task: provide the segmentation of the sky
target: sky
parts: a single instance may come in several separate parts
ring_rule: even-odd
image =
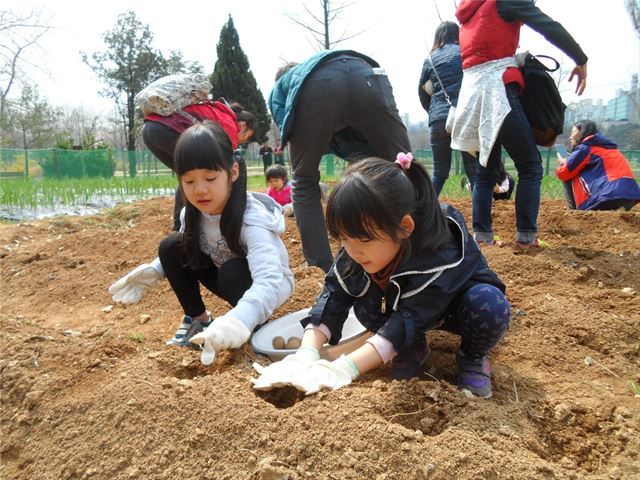
[[[213,71],[220,30],[231,14],[242,45],[260,89],[267,101],[277,67],[286,61],[301,61],[315,53],[319,47],[306,31],[284,15],[296,16],[304,23],[312,24],[309,15],[305,13],[303,4],[313,11],[320,11],[320,0],[193,0],[180,9],[175,1],[157,0],[109,0],[100,2],[63,0],[0,0],[0,10],[28,11],[34,8],[43,10],[53,28],[40,42],[41,50],[30,52],[29,60],[38,66],[31,71],[40,92],[56,105],[71,107],[83,106],[86,111],[107,116],[113,111],[112,102],[97,94],[103,87],[90,68],[81,62],[79,51],[90,53],[106,49],[101,36],[116,25],[118,15],[132,9],[142,23],[148,24],[154,35],[153,46],[167,55],[171,49],[181,51],[185,59],[200,62],[207,74]],[[418,100],[417,86],[423,61],[433,42],[435,30],[441,20],[454,20],[455,0],[434,0],[419,2],[411,0],[344,0],[336,3],[350,4],[332,26],[332,37],[339,38],[343,32],[354,37],[340,44],[338,48],[353,49],[373,57],[388,73],[400,114],[408,114],[412,122],[427,120]],[[589,58],[587,88],[582,98],[602,99],[605,103],[615,96],[617,89],[629,89],[632,74],[640,74],[640,40],[633,28],[623,0],[538,0],[537,4],[547,15],[560,22],[579,43]],[[564,70],[570,71],[575,63],[538,34],[524,25],[521,32],[520,47],[533,53],[551,55],[560,61]],[[565,78],[559,89],[566,104],[580,99],[574,94],[575,82],[569,84]]]

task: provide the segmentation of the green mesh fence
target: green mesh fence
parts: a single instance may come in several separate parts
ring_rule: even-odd
[[[0,178],[22,177],[37,178],[62,178],[123,177],[173,175],[172,171],[163,164],[148,150],[127,151],[106,149],[102,150],[73,150],[51,149],[34,150],[0,149]],[[323,155],[320,165],[320,172],[323,177],[340,177],[348,162],[332,155]],[[557,164],[555,149],[540,149],[545,176],[553,175]],[[263,175],[263,167],[261,159],[254,152],[248,151],[245,156],[249,175]],[[640,178],[640,150],[622,151],[629,161],[636,178]],[[431,172],[433,168],[433,156],[431,150],[415,150],[413,155]],[[451,175],[463,174],[464,170],[460,153],[454,150]],[[503,160],[508,171],[516,172],[513,162],[504,151]],[[285,158],[286,166],[290,168],[289,159]]]

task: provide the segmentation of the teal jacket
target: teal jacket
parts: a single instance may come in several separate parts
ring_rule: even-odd
[[[349,50],[325,50],[317,53],[305,61],[289,69],[275,84],[269,96],[269,106],[274,120],[280,129],[282,146],[285,146],[292,132],[295,118],[295,106],[300,93],[306,79],[317,67],[331,57],[342,55],[347,55],[362,58],[373,67],[379,67],[378,63],[369,57],[355,51]]]

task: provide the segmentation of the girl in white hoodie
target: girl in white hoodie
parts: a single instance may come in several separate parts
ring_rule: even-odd
[[[140,301],[146,288],[166,276],[184,311],[182,323],[167,345],[188,346],[200,345],[202,349],[201,362],[208,365],[214,361],[216,353],[224,349],[240,347],[247,341],[255,327],[267,321],[275,309],[284,303],[293,292],[294,278],[288,264],[287,252],[279,236],[284,230],[284,220],[279,205],[265,194],[247,192],[246,167],[243,160],[235,156],[230,139],[221,127],[211,121],[191,126],[181,134],[175,149],[175,169],[187,203],[181,214],[181,228],[161,241],[158,258],[149,264],[143,264],[113,284],[109,290],[116,302],[129,303]],[[233,306],[225,315],[211,320],[200,293],[200,284]]]

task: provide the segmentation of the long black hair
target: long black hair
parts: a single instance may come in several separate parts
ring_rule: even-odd
[[[245,121],[248,128],[255,130],[257,124],[257,120],[254,114],[244,109],[242,105],[236,102],[232,102],[229,106],[233,111],[236,115],[236,121]]]
[[[247,128],[254,131],[254,137],[244,143],[249,143],[254,140],[257,127],[257,119],[254,114],[244,109],[242,105],[236,102],[232,102],[229,106],[236,115],[236,122],[244,121]]]
[[[579,133],[578,139],[576,145],[580,143],[587,137],[598,133],[598,131],[596,123],[590,120],[583,120],[575,123],[574,126],[578,129]]]
[[[201,123],[196,123],[181,134],[176,145],[174,156],[175,171],[179,179],[187,172],[195,169],[222,170],[226,171],[230,179],[234,163],[238,163],[239,169],[239,176],[231,185],[231,193],[221,216],[220,226],[221,232],[228,246],[233,253],[243,256],[247,254],[245,248],[240,242],[240,232],[247,201],[247,179],[246,166],[241,156],[236,156],[230,140],[225,131],[216,123],[209,121]],[[189,202],[185,201],[186,206],[184,232],[182,238],[182,246],[186,264],[195,268],[200,267],[200,211]]]
[[[434,42],[431,50],[432,52],[448,43],[452,43],[459,44],[459,27],[456,23],[449,21],[445,21],[440,24],[437,28],[434,37]]]
[[[428,173],[417,161],[412,162],[410,168],[405,171],[396,163],[376,157],[368,157],[350,165],[342,178],[334,188],[328,200],[326,215],[329,234],[336,239],[345,236],[353,238],[375,240],[377,230],[381,231],[398,243],[404,242],[407,247],[407,256],[426,251],[435,251],[447,240],[448,232],[445,218],[438,201]],[[408,213],[412,218],[416,227],[408,239],[403,239],[402,220]]]

